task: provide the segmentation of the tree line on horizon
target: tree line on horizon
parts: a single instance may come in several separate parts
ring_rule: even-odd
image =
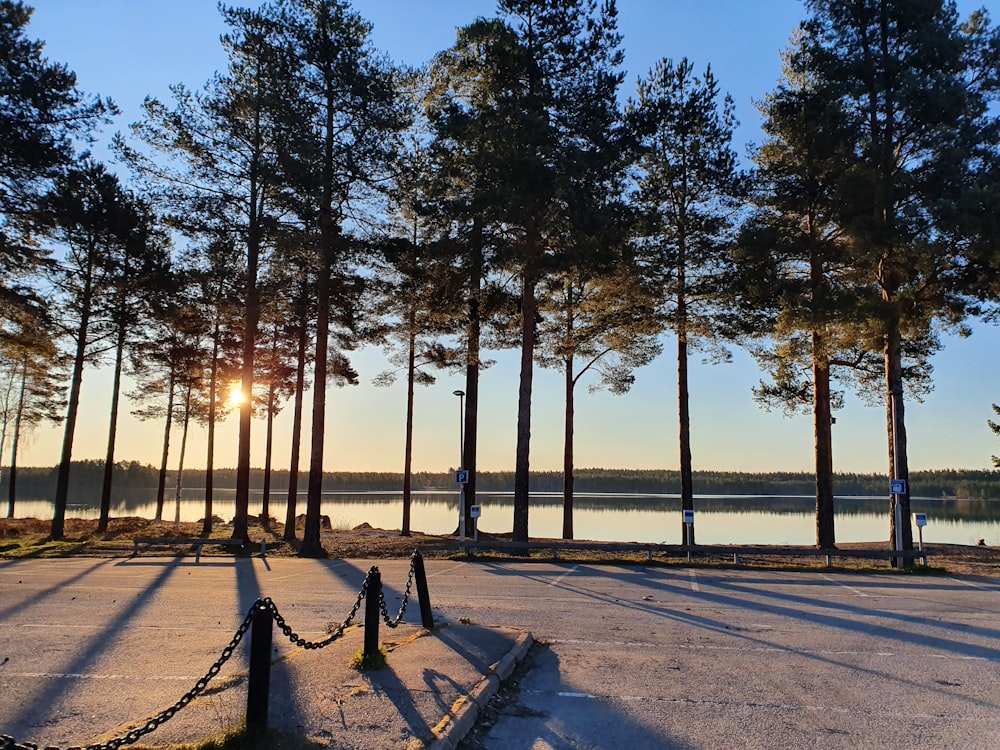
[[[695,471],[694,476],[701,495],[808,495],[814,491],[814,475],[804,472]],[[680,470],[578,468],[575,472],[577,492],[612,494],[679,494]],[[1000,499],[1000,471],[961,469],[915,471],[911,474],[912,494],[923,497]],[[403,476],[401,472],[366,472],[337,471],[323,473],[323,492],[400,492]],[[159,468],[134,461],[120,461],[115,468],[117,498],[136,490],[156,492]],[[886,494],[885,474],[838,472],[835,477],[839,496],[877,496]],[[105,465],[99,460],[73,461],[74,487],[78,501],[99,500]],[[22,467],[18,480],[23,495],[36,500],[54,496],[59,467]],[[453,472],[413,472],[411,486],[413,491],[455,493]],[[284,469],[271,470],[269,482],[265,483],[265,468],[253,467],[250,473],[250,489],[262,493],[287,491],[291,472]],[[479,492],[513,492],[514,471],[487,471],[479,474]],[[563,476],[560,471],[532,471],[532,493],[561,493]],[[237,472],[236,468],[216,468],[213,475],[215,489],[235,489]],[[204,478],[204,471],[185,469],[184,486],[197,486]],[[0,494],[6,489],[7,478],[0,478]]]
[[[81,148],[116,110],[113,102],[82,93],[67,66],[48,61],[27,34],[31,10],[21,2],[0,0],[0,454],[10,432],[9,512],[13,514],[19,436],[43,420],[61,420],[65,437],[56,476],[52,538],[62,538],[84,370],[102,362],[114,372],[99,526],[106,529],[116,468],[116,434],[124,373],[137,384],[126,396],[137,416],[164,422],[156,516],[162,517],[170,449],[177,449],[176,495],[180,497],[188,431],[196,424],[209,432],[204,476],[206,533],[212,516],[216,422],[239,408],[234,538],[247,538],[252,418],[264,419],[267,449],[262,481],[270,496],[273,416],[289,402],[294,410],[286,512],[294,520],[304,431],[309,430],[303,556],[325,555],[318,535],[327,388],[360,382],[349,353],[361,344],[383,345],[392,367],[375,384],[407,378],[402,534],[409,530],[414,390],[445,368],[465,373],[463,467],[470,471],[469,506],[475,502],[479,380],[490,350],[520,350],[514,490],[514,539],[528,539],[531,411],[534,366],[556,369],[565,377],[563,537],[573,538],[573,483],[584,479],[573,463],[574,397],[579,381],[625,394],[637,368],[660,355],[664,333],[676,338],[679,453],[678,487],[684,509],[693,509],[695,481],[690,440],[688,357],[696,350],[723,361],[733,343],[751,350],[765,374],[755,396],[765,406],[813,413],[817,545],[835,546],[832,416],[847,387],[886,409],[889,475],[909,481],[904,404],[931,388],[930,362],[942,331],[968,332],[968,320],[997,318],[998,278],[1000,36],[983,11],[961,20],[953,2],[940,0],[804,0],[806,15],[783,54],[782,80],[760,102],[764,133],[744,170],[732,145],[736,114],[709,67],[665,57],[638,80],[635,96],[621,103],[623,49],[614,0],[499,0],[496,13],[457,30],[455,43],[419,70],[399,67],[371,44],[371,26],[344,0],[272,0],[255,9],[221,6],[228,66],[197,90],[177,83],[169,101],[146,98],[142,119],[113,140],[116,154],[132,175],[132,188]],[[908,491],[889,499],[902,512],[901,545],[912,548]],[[312,390],[312,413],[303,414],[305,390]],[[897,548],[894,513],[889,538]]]

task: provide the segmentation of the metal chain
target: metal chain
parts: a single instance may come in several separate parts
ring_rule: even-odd
[[[231,656],[251,626],[254,612],[258,607],[266,607],[271,613],[274,621],[281,631],[294,645],[308,649],[320,649],[340,638],[355,618],[363,600],[366,596],[372,571],[378,571],[374,566],[365,578],[355,602],[347,618],[336,627],[326,639],[314,642],[301,638],[288,625],[270,597],[258,599],[252,606],[230,642],[222,651],[219,657],[211,666],[205,676],[196,681],[195,685],[174,704],[148,720],[144,725],[103,743],[87,745],[85,750],[118,750],[121,746],[134,743],[143,736],[155,730],[201,694]],[[389,619],[381,587],[379,594],[380,611],[387,625],[394,628],[401,622],[409,599],[414,572],[414,565],[412,560],[405,593],[400,610],[395,620]],[[38,750],[37,745],[29,742],[19,743],[10,735],[1,735],[0,740],[0,750]],[[68,750],[84,750],[79,747]]]
[[[414,558],[411,556],[411,565],[405,591],[399,611],[395,618],[390,618],[388,612],[384,596],[384,588],[380,588],[379,595],[379,607],[384,621],[389,628],[396,628],[401,622],[406,610],[411,592],[411,588],[414,576],[415,564]]]
[[[328,638],[316,642],[312,642],[298,636],[286,622],[270,598],[263,600],[271,610],[275,623],[282,632],[294,645],[308,649],[320,649],[332,643],[343,635],[346,629],[353,621],[367,593],[370,577],[370,573],[366,577],[361,587],[357,598],[347,618],[332,630]]]
[[[218,674],[222,667],[228,660],[250,627],[254,610],[266,601],[258,599],[252,606],[230,642],[222,651],[219,658],[211,666],[205,676],[197,680],[193,688],[182,696],[176,703],[150,719],[141,727],[134,729],[123,735],[105,742],[86,746],[86,750],[116,750],[123,745],[135,743],[140,737],[153,731],[171,718],[181,709],[185,707],[196,697],[204,691],[210,681]]]

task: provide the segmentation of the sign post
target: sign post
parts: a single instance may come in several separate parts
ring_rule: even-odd
[[[689,562],[692,560],[691,541],[694,523],[694,509],[683,509],[683,521],[685,525],[685,538],[687,549],[687,559]]]
[[[918,529],[919,540],[918,543],[920,552],[922,553],[924,549],[923,544],[923,529],[927,524],[927,515],[924,513],[915,513],[915,522]]]
[[[469,507],[470,517],[473,521],[473,527],[474,541],[478,544],[478,520],[481,515],[481,505],[473,505]]]

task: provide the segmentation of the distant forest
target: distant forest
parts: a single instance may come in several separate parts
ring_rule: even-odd
[[[695,493],[701,495],[813,495],[815,491],[815,476],[804,472],[743,472],[695,471],[694,476]],[[675,470],[593,469],[575,470],[575,489],[579,493],[675,494],[680,492],[680,472]],[[949,470],[910,472],[911,495],[921,497],[950,497],[1000,500],[1000,470]],[[402,491],[402,473],[374,472],[329,472],[324,475],[323,490],[328,491]],[[120,461],[116,466],[114,485],[116,495],[129,490],[156,490],[158,469],[152,465]],[[876,496],[888,494],[888,478],[878,474],[843,473],[835,475],[835,493],[842,496]],[[22,498],[51,497],[56,487],[57,467],[19,468],[17,476],[17,495]],[[72,462],[70,494],[78,500],[99,497],[103,473],[103,460]],[[418,472],[411,477],[413,491],[455,490],[454,476],[449,473]],[[481,492],[513,492],[515,473],[511,472],[480,472],[477,476],[477,490]],[[562,492],[562,472],[533,472],[531,483],[531,492],[554,493]],[[236,488],[236,468],[214,470],[214,487],[221,489]],[[288,471],[272,471],[271,490],[276,494],[287,490]],[[183,487],[203,487],[204,470],[184,471]],[[263,469],[251,469],[251,488],[259,491],[264,486]],[[8,476],[0,478],[0,490],[5,496]],[[177,473],[170,473],[168,486],[174,486]]]

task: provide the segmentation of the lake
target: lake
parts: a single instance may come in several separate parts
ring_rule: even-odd
[[[811,545],[815,543],[814,497],[806,496],[697,496],[695,500],[697,540],[704,544],[770,544]],[[574,526],[576,540],[664,543],[679,543],[682,518],[678,495],[618,495],[581,493],[575,497]],[[924,542],[975,544],[982,538],[989,546],[1000,545],[1000,501],[913,497],[910,510],[928,515],[928,525],[923,531]],[[401,526],[402,505],[401,492],[369,492],[361,493],[323,493],[322,514],[329,516],[334,528],[349,529],[366,522],[376,528],[397,529]],[[835,504],[836,539],[840,542],[870,542],[889,538],[889,505],[887,497],[837,497]],[[434,534],[449,534],[457,528],[459,500],[457,492],[421,492],[412,494],[411,530]],[[559,538],[562,530],[562,496],[557,493],[532,495],[528,527],[531,537]],[[513,525],[513,493],[478,493],[482,514],[478,527],[485,532],[509,532]],[[155,492],[120,500],[113,505],[110,515],[152,518],[155,513]],[[183,491],[179,514],[182,521],[197,521],[203,517],[203,489]],[[19,500],[15,508],[17,517],[51,518],[53,507],[50,499]],[[234,490],[215,490],[213,513],[229,521],[234,513]],[[69,504],[67,518],[98,518],[96,505]],[[284,494],[272,495],[269,514],[283,522],[285,511]],[[169,492],[162,516],[172,522],[175,512],[174,496]],[[250,514],[260,514],[260,491],[251,494]],[[305,497],[300,493],[296,510],[305,513]]]

